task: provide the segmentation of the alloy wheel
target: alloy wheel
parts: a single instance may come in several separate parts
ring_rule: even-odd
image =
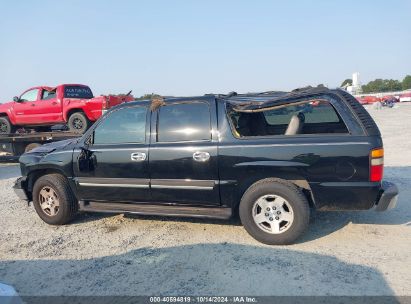
[[[288,230],[291,226],[294,220],[294,213],[292,208],[288,201],[282,197],[274,194],[268,194],[270,195],[265,195],[256,200],[253,206],[252,211],[253,220],[260,229],[268,233],[273,234],[279,234],[283,233]]]
[[[54,216],[58,213],[60,205],[60,202],[57,194],[54,189],[48,186],[45,186],[40,190],[39,195],[39,200],[40,206],[42,210],[46,215],[50,216]]]

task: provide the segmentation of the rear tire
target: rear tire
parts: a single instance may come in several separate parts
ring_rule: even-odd
[[[72,114],[71,114],[68,120],[68,127],[71,132],[82,134],[85,133],[90,126],[91,124],[90,122],[84,113],[80,112],[76,112]]]
[[[33,203],[36,211],[40,218],[45,222],[52,225],[63,225],[75,218],[78,210],[78,203],[66,179],[61,174],[49,174],[40,177],[35,183],[33,189]]]
[[[16,127],[13,125],[11,123],[8,117],[7,116],[3,116],[1,117],[0,118],[0,134],[8,134],[13,133],[16,131]]]
[[[274,178],[270,178],[258,182],[254,184],[246,191],[241,200],[239,210],[241,222],[248,233],[257,240],[265,244],[272,245],[278,245],[291,244],[307,230],[309,224],[310,214],[309,204],[307,199],[303,193],[293,184],[285,180]]]
[[[41,146],[41,144],[37,143],[32,143],[28,144],[25,148],[25,152],[24,150],[25,153],[29,152],[34,149]]]

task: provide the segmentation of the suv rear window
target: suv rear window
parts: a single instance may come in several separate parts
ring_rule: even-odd
[[[64,97],[67,98],[72,98],[89,99],[93,98],[93,94],[90,88],[85,86],[65,86],[64,89]]]
[[[329,101],[322,99],[315,99],[313,100],[301,101],[288,105],[280,105],[265,111],[250,113],[233,111],[229,114],[232,124],[233,132],[237,137],[256,136],[287,135],[314,134],[343,133],[348,133],[347,127]]]
[[[195,141],[210,140],[211,138],[210,110],[208,104],[203,102],[196,102],[194,103],[190,103],[172,104],[161,107],[158,115],[157,138],[157,142],[168,142],[191,141]]]

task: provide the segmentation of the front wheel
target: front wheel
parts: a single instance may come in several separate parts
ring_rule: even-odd
[[[75,216],[78,210],[78,204],[76,199],[72,192],[66,179],[61,174],[49,174],[40,177],[35,183],[33,189],[33,204],[37,213],[42,220],[47,223],[53,225],[62,225],[71,221]]]
[[[11,124],[10,119],[9,121],[8,117],[0,117],[0,134],[8,134],[13,133],[16,131],[16,127],[15,126]]]
[[[268,245],[272,245],[291,244],[306,231],[308,227],[310,216],[309,204],[306,197],[295,185],[284,180],[272,178],[260,181],[254,184],[246,191],[241,200],[239,210],[241,222],[248,233],[257,240]]]
[[[76,112],[72,114],[71,114],[68,120],[68,127],[71,132],[73,132],[81,134],[85,133],[90,126],[91,124],[90,122],[84,113],[80,112]]]

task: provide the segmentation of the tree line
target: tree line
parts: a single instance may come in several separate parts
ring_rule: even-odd
[[[394,91],[399,91],[404,90],[411,89],[411,75],[407,75],[402,81],[391,79],[377,79],[373,80],[362,86],[362,93],[374,93]],[[347,79],[342,82],[341,87],[345,87],[347,85],[352,85],[352,79]]]
[[[377,79],[373,80],[362,86],[362,93],[377,93],[382,92],[399,91],[404,90],[411,89],[411,75],[407,75],[402,81],[390,79]],[[159,97],[160,95],[153,93],[149,94],[146,94],[135,99],[138,100],[149,100],[155,97]],[[352,85],[352,79],[346,79],[342,82],[341,87],[344,87],[348,85]]]

